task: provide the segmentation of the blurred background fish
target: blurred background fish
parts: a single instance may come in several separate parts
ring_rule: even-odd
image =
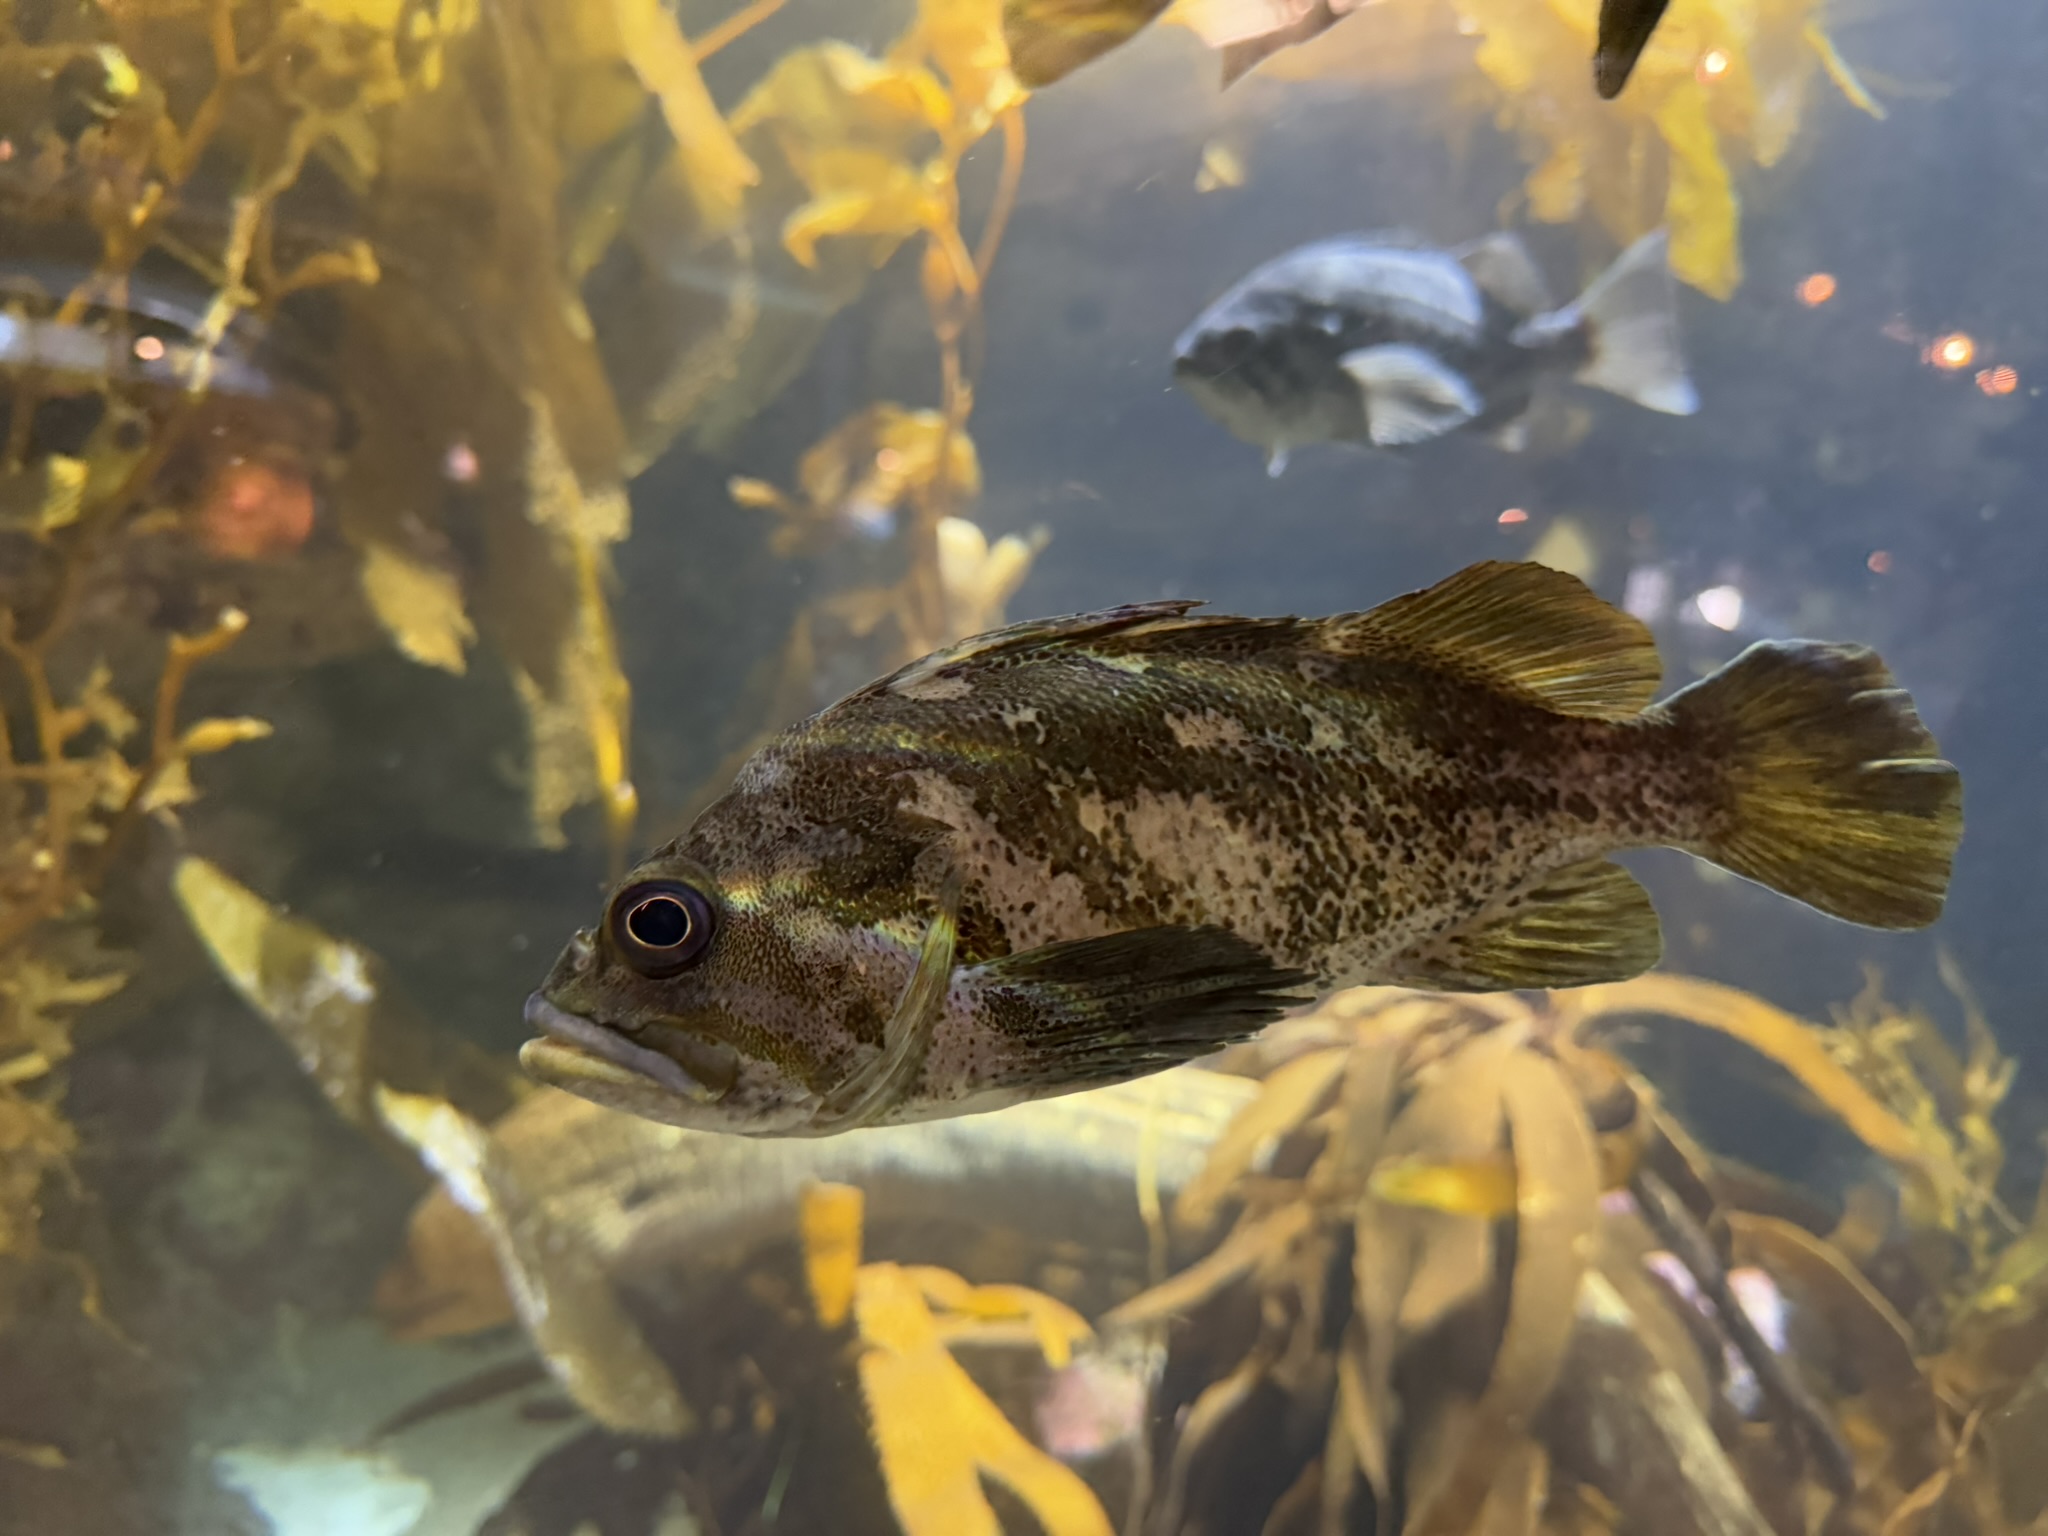
[[[1520,422],[1543,375],[1562,374],[1664,413],[1689,416],[1698,406],[1680,348],[1666,241],[1661,231],[1638,241],[1575,302],[1553,310],[1541,275],[1516,236],[1504,232],[1444,251],[1401,233],[1342,236],[1305,245],[1253,270],[1201,313],[1175,344],[1175,379],[1212,418],[1268,453],[1270,471],[1277,475],[1294,447],[1330,440],[1407,447],[1468,427],[1493,430],[1502,447],[1521,447]]]

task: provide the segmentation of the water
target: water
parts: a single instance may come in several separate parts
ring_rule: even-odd
[[[1863,1493],[1842,1529],[1875,1531],[1913,1488],[1954,1462],[1940,1530],[2025,1530],[2048,1499],[2023,1470],[2043,1395],[2031,1214],[2039,1175],[2044,696],[2040,243],[2045,21],[2024,5],[1676,3],[1638,81],[1613,105],[1593,97],[1577,0],[1385,0],[1220,91],[1214,53],[1169,22],[1012,106],[1002,77],[906,32],[908,8],[790,0],[693,67],[677,37],[719,40],[722,3],[483,6],[261,0],[227,7],[234,72],[196,10],[20,4],[0,16],[0,697],[13,771],[0,775],[0,1534],[961,1531],[971,1516],[917,1509],[868,1432],[933,1412],[942,1450],[1001,1408],[1031,1489],[1064,1488],[1051,1528],[1236,1533],[1373,1529],[1371,1510],[1474,1529],[1446,1488],[1492,1492],[1515,1530],[1759,1528],[1755,1512],[1684,1526],[1665,1472],[1625,1488],[1589,1444],[1722,1446],[1766,1515],[1826,1491],[1830,1433],[1857,1447]],[[1508,1105],[1446,1068],[1465,1133],[1394,1121],[1388,1146],[1429,1166],[1429,1211],[1350,1181],[1266,1270],[1201,1301],[1173,1335],[1128,1331],[1060,1376],[1014,1317],[952,1355],[861,1351],[919,1309],[870,1268],[855,1322],[821,1314],[852,1257],[800,1249],[797,1187],[815,1177],[866,1188],[863,1255],[1034,1288],[1095,1323],[1215,1241],[1146,1216],[1148,1179],[1170,1207],[1239,1101],[1144,1099],[902,1140],[720,1145],[541,1098],[512,1111],[523,1001],[624,861],[683,829],[760,737],[929,648],[1000,621],[1173,596],[1250,614],[1359,610],[1488,558],[1563,564],[1651,623],[1672,685],[1707,673],[1753,640],[1807,634],[1879,649],[1964,775],[1968,828],[1942,921],[1907,935],[1841,925],[1670,851],[1626,856],[1663,914],[1666,973],[1718,982],[1837,1031],[1824,1039],[1743,1005],[1640,993],[1596,1060],[1557,1043],[1579,1004],[1430,1005],[1396,1099],[1360,1110],[1377,1037],[1348,1002],[1230,1062],[1248,1075],[1337,1042],[1323,1096],[1380,1130],[1418,1088],[1414,1067],[1474,1033],[1518,1032]],[[1397,226],[1447,246],[1511,226],[1562,295],[1663,216],[1655,101],[1708,114],[1741,207],[1732,245],[1715,246],[1713,183],[1673,218],[1684,344],[1704,408],[1681,419],[1553,381],[1520,454],[1463,433],[1404,452],[1302,447],[1281,476],[1171,385],[1172,338],[1249,268],[1305,240]],[[1719,1263],[1788,1303],[1787,1368],[1811,1414],[1751,1376],[1715,1417],[1628,1418],[1637,1366],[1583,1364],[1604,1338],[1646,1337],[1706,1402],[1731,1320],[1656,1288],[1655,1265],[1603,1264],[1631,1324],[1527,1256],[1575,1248],[1526,1204],[1494,1270],[1479,1235],[1548,1179],[1613,1249],[1685,1246],[1623,1196],[1638,1164],[1696,1197],[1605,1062],[1633,1062],[1721,1165]],[[1576,1361],[1536,1372],[1534,1423],[1463,1464],[1451,1396],[1486,1397],[1508,1301],[1565,1319],[1578,1299]],[[863,174],[957,162],[959,214],[888,181],[852,236],[804,223],[805,173],[852,142]],[[807,118],[777,60],[829,37],[899,66],[895,88]],[[1379,1441],[1330,1440],[1337,1367],[1368,1335],[1393,1342]],[[1601,1215],[1526,1102],[1558,1073],[1604,1140]],[[1308,1211],[1299,1178],[1345,1150],[1292,1124],[1255,1195]],[[1245,1410],[1198,1434],[1178,1415],[1252,1348]],[[954,99],[947,140],[903,128],[918,57]],[[1474,61],[1474,40],[1551,49],[1513,92]],[[1411,1311],[1399,1328],[1344,1284],[1354,1247]],[[1859,111],[1800,32],[1811,14],[1884,115]],[[1580,209],[1531,172],[1561,143],[1586,151]],[[1822,1271],[1742,1211],[1810,1228]],[[1016,1487],[989,1496],[1004,1529],[1031,1529]],[[1068,1454],[1093,1492],[1074,1490],[1028,1442]],[[936,7],[985,39],[995,5]],[[434,1195],[438,1170],[498,1241]]]

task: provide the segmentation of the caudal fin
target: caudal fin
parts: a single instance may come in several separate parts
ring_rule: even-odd
[[[1571,305],[1550,320],[1571,320],[1583,326],[1592,354],[1575,375],[1579,382],[1617,394],[1649,409],[1673,415],[1691,415],[1700,404],[1685,363],[1676,315],[1676,286],[1668,265],[1668,239],[1661,229],[1637,241]]]
[[[1660,707],[1688,733],[1699,752],[1722,764],[1728,796],[1724,812],[1696,852],[1743,876],[1845,920],[1885,929],[1928,925],[1940,915],[1963,826],[1960,775],[1944,760],[1909,697],[1875,653],[1864,647],[1805,641],[1777,641],[1754,644],[1723,669],[1674,695]]]

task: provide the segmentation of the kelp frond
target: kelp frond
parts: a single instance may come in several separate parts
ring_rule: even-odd
[[[969,1344],[1019,1344],[1035,1349],[1055,1368],[1067,1365],[1075,1345],[1093,1337],[1085,1321],[1054,1299],[1020,1286],[975,1286],[946,1269],[859,1262],[859,1199],[857,1190],[815,1185],[804,1196],[802,1225],[808,1269],[820,1319],[829,1326],[844,1315],[842,1299],[850,1289],[859,1377],[871,1434],[892,1508],[906,1536],[1000,1536],[1002,1528],[980,1485],[985,1476],[1014,1493],[1049,1536],[1108,1536],[1112,1528],[1094,1494],[1077,1474],[1027,1440],[956,1360],[952,1351]]]
[[[2048,1218],[2014,1240],[1984,1225],[1997,1163],[1989,1115],[2010,1081],[2003,1057],[1972,1007],[1966,1066],[1928,1021],[1863,997],[1834,1029],[1805,1022],[1734,989],[1669,975],[1544,1000],[1355,992],[1273,1030],[1255,1052],[1279,1062],[1179,1203],[1180,1225],[1198,1233],[1234,1207],[1236,1224],[1203,1259],[1102,1320],[1107,1337],[1179,1320],[1191,1347],[1248,1294],[1259,1323],[1244,1346],[1155,1407],[1155,1458],[1168,1469],[1167,1510],[1246,1496],[1227,1470],[1273,1453],[1272,1421],[1327,1427],[1303,1438],[1283,1497],[1232,1516],[1292,1531],[1363,1529],[1405,1507],[1404,1533],[1805,1530],[1890,1536],[1907,1530],[2016,1531],[2048,1506],[2013,1469],[2048,1362]],[[1894,1228],[1852,1189],[1841,1226],[1744,1204],[1756,1178],[1725,1166],[1685,1135],[1647,1082],[1601,1043],[1607,1022],[1678,1018],[1725,1033],[1790,1070],[1823,1110],[1891,1164],[1909,1194]],[[1914,1270],[1930,1238],[1962,1238],[1973,1256],[1953,1275]],[[1335,1342],[1330,1369],[1305,1368]]]

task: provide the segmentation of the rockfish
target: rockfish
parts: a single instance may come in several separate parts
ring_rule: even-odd
[[[1247,1037],[1307,995],[1367,982],[1456,991],[1575,986],[1637,975],[1660,958],[1660,928],[1646,891],[1606,855],[1645,844],[1676,846],[1840,918],[1880,928],[1921,927],[1939,915],[1961,829],[1960,780],[1881,661],[1867,648],[1800,640],[1756,643],[1720,671],[1653,705],[1661,667],[1649,630],[1566,574],[1533,564],[1485,563],[1370,611],[1315,619],[1216,617],[1174,600],[1013,626],[924,657],[791,728],[747,762],[729,793],[623,879],[595,927],[575,935],[529,1006],[528,1072],[595,1101],[682,1126],[793,1136],[956,1115],[1140,1076]]]

